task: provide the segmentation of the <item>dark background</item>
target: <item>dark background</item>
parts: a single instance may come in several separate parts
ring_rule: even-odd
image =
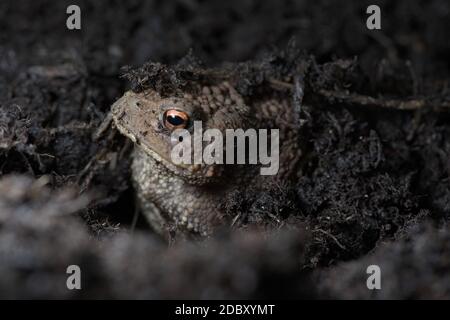
[[[5,1],[0,1],[0,297],[5,298],[431,298],[449,298],[450,241],[447,223],[450,212],[450,127],[449,123],[450,5],[448,1],[199,1]],[[270,185],[263,194],[250,190],[232,195],[224,204],[231,216],[240,213],[244,218],[231,230],[226,230],[210,240],[198,243],[178,243],[169,248],[151,233],[142,218],[133,226],[134,200],[128,172],[130,146],[117,135],[96,140],[92,137],[111,105],[131,85],[122,76],[126,64],[137,68],[149,60],[171,65],[191,51],[208,66],[220,67],[223,62],[257,61],[281,53],[292,39],[311,64],[306,82],[305,105],[309,121],[301,133],[313,151],[306,174],[294,186],[281,190]],[[401,101],[423,100],[427,106],[411,112],[348,103],[318,96],[321,88]],[[83,271],[83,291],[67,291],[65,268],[70,264],[79,264]],[[370,264],[381,265],[384,289],[374,292],[367,290],[365,269]],[[367,31],[365,10],[370,3],[381,6],[382,30]],[[66,8],[70,3],[81,6],[82,30],[66,30]]]

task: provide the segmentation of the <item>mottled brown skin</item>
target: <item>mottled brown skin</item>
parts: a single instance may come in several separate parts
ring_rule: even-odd
[[[153,228],[158,232],[163,234],[169,230],[175,230],[190,234],[199,234],[205,236],[211,234],[216,226],[227,222],[219,206],[229,191],[238,187],[243,188],[247,186],[262,186],[275,180],[283,182],[291,178],[300,156],[300,148],[298,144],[298,118],[295,114],[289,96],[275,91],[265,94],[251,103],[244,100],[228,82],[223,82],[210,87],[200,86],[196,89],[169,97],[162,97],[155,91],[150,89],[139,93],[128,91],[112,107],[113,120],[119,131],[135,143],[135,150],[133,156],[132,172],[133,180],[141,210]],[[202,120],[203,130],[215,127],[224,133],[225,129],[249,128],[260,129],[280,128],[280,166],[277,176],[260,176],[259,165],[177,165],[171,162],[170,154],[173,144],[170,138],[171,130],[165,127],[162,118],[165,110],[181,110],[189,115],[190,121]]]

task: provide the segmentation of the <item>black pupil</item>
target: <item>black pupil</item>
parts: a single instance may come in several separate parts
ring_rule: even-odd
[[[185,121],[182,117],[174,115],[169,115],[167,118],[167,120],[170,124],[174,126],[178,126],[184,124],[184,120]]]

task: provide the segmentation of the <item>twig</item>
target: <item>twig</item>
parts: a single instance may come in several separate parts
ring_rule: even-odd
[[[300,127],[301,121],[300,123],[301,116],[301,112],[304,94],[304,83],[303,78],[300,74],[294,78],[294,80],[293,99],[296,118],[296,122]]]
[[[333,235],[326,231],[322,229],[317,229],[314,231],[319,231],[323,233],[328,236],[335,241],[335,242],[341,249],[346,250],[347,250],[345,246],[341,244],[337,238]]]
[[[349,93],[322,89],[317,92],[321,95],[329,99],[335,99],[344,101],[348,103],[366,106],[374,106],[388,109],[405,110],[417,110],[431,105],[426,100],[420,99],[403,100],[395,99],[380,99],[369,96],[362,95],[358,94],[351,94]],[[447,106],[444,105],[444,107],[449,107]]]
[[[412,98],[404,100],[398,99],[390,99],[376,98],[369,96],[354,93],[344,92],[333,90],[319,89],[316,93],[328,99],[336,99],[348,103],[363,106],[372,106],[395,110],[405,110],[409,111],[418,110],[426,107],[438,109],[442,111],[450,111],[450,101],[440,101],[434,103],[425,99]],[[275,89],[285,89],[296,90],[295,86],[291,83],[275,79],[270,79],[269,82]]]

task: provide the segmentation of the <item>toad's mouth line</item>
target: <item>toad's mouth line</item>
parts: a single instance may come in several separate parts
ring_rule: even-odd
[[[201,184],[214,181],[214,177],[210,177],[202,175],[200,170],[202,165],[190,165],[182,164],[178,165],[171,162],[166,159],[157,152],[155,151],[146,143],[139,142],[134,133],[127,129],[121,126],[117,126],[117,128],[121,133],[127,137],[134,143],[136,148],[138,148],[147,156],[158,164],[163,167],[169,172],[175,176],[179,177],[185,180],[189,183],[194,184]]]
[[[196,171],[195,165],[177,164],[172,163],[155,151],[150,147],[146,144],[136,144],[138,148],[139,146],[148,156],[152,158],[157,162],[165,167],[173,173],[177,175],[190,176],[192,177]],[[197,164],[197,172],[199,168],[200,168]]]
[[[131,130],[125,127],[118,125],[116,126],[120,133],[121,133],[132,141],[136,147],[141,148],[143,152],[170,171],[176,175],[184,175],[189,172],[187,168],[180,166],[174,164],[165,159],[161,156],[149,146],[145,143],[139,143],[140,140],[136,138],[136,134]],[[186,173],[183,173],[184,170]]]

